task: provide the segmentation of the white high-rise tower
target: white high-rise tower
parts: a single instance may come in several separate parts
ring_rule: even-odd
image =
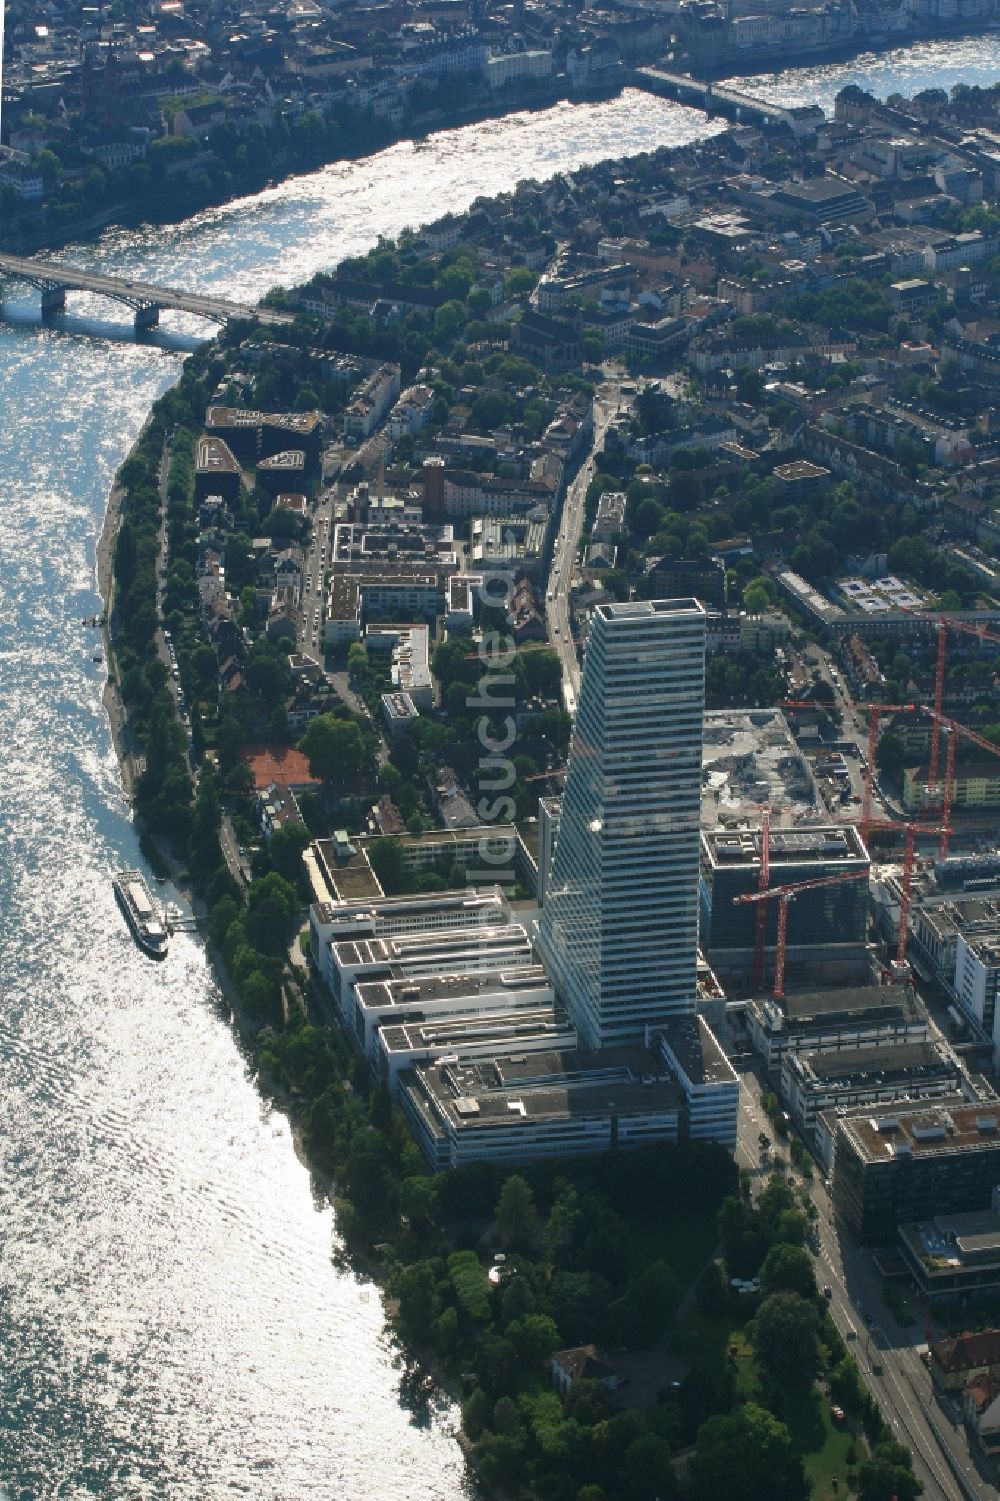
[[[538,935],[540,954],[587,1047],[643,1041],[646,1027],[695,1009],[698,929],[699,840],[706,616],[696,599],[607,604],[596,608],[588,643],[557,838]]]

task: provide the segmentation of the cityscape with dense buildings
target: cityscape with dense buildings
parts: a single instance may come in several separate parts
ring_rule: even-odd
[[[717,76],[770,66],[776,47],[786,64],[997,26],[996,0],[911,0],[906,4],[793,4],[788,0],[731,0],[725,4],[671,0],[667,3],[494,3],[490,0],[412,0],[405,4],[208,4],[203,0],[75,8],[55,2],[39,12],[20,0],[8,0],[4,41],[0,153],[0,246],[11,249],[49,244],[59,236],[145,215],[180,217],[280,176],[352,155],[411,133],[561,99],[613,97],[631,82],[656,90],[664,80],[648,67],[667,57],[673,73]],[[789,190],[788,206],[802,207],[815,222],[858,210],[847,185],[819,199],[817,186]],[[788,110],[794,129],[809,132],[811,110]],[[962,164],[951,169],[950,187],[966,190]],[[919,301],[919,279],[899,297]],[[654,352],[661,335],[651,334],[646,346]]]
[[[416,1],[401,7],[212,8],[187,0],[36,16],[9,0],[3,49],[0,246],[45,254],[82,224],[179,217],[281,177],[447,124],[632,88],[698,112],[709,130],[689,143],[525,179],[458,212],[427,196],[425,220],[266,294],[222,300],[102,265],[0,254],[0,292],[42,296],[37,335],[110,345],[108,324],[67,320],[67,296],[98,295],[127,306],[139,348],[200,315],[217,326],[157,396],[116,478],[97,560],[103,613],[88,614],[126,800],[148,865],[113,877],[126,933],[187,986],[208,960],[266,1121],[290,1121],[341,1272],[380,1284],[405,1406],[434,1426],[445,1409],[483,1493],[524,1501],[873,1501],[989,1498],[1000,1481],[1000,83],[879,98],[851,83],[831,107],[777,102],[726,77],[774,51],[806,57],[997,22],[989,4],[577,6]],[[222,1173],[206,1145],[197,1181]]]
[[[1000,492],[992,350],[1000,241],[990,100],[921,99],[888,106],[848,89],[830,118],[755,119],[691,148],[567,174],[380,245],[277,301],[296,321],[264,332],[235,322],[188,369],[161,422],[167,548],[158,627],[142,609],[152,561],[129,487],[115,551],[115,656],[131,725],[135,804],[154,832],[186,825],[192,869],[202,862],[210,932],[259,1033],[266,1072],[305,1098],[308,1149],[350,1184],[341,1212],[354,1239],[394,1237],[393,1153],[384,1126],[363,1187],[337,1089],[313,1085],[342,1049],[351,1089],[404,1133],[433,1186],[455,1174],[545,1197],[544,1164],[710,1150],[740,1176],[722,1210],[723,1259],[702,1272],[733,1305],[766,1400],[771,1304],[828,1351],[811,1370],[836,1414],[825,1449],[857,1431],[856,1468],[914,1492],[907,1451],[932,1495],[957,1473],[991,1477],[989,1371],[949,1397],[934,1320],[988,1327],[996,1287],[1000,928],[999,602],[988,586]],[[486,1480],[543,1475],[547,1463],[524,1431],[515,1472],[483,1404],[468,1398],[465,1427]],[[643,1337],[580,1313],[553,1322],[610,1372]],[[432,1265],[400,1242],[399,1332],[418,1338],[417,1268]],[[273,946],[304,900],[310,919],[290,968]],[[149,649],[164,663],[176,734],[150,677]],[[898,1382],[913,1382],[927,1414],[916,1423]],[[533,1238],[522,1228],[509,1242],[529,1264]],[[763,1228],[776,1204],[795,1230]]]

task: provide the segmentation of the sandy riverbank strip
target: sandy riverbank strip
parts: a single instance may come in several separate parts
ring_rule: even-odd
[[[97,589],[103,603],[104,625],[103,629],[107,677],[102,697],[108,718],[125,794],[128,801],[132,803],[135,775],[133,755],[128,745],[128,731],[125,710],[118,687],[118,671],[111,628],[114,580],[113,575],[114,555],[120,523],[124,490],[117,482],[110,491],[96,551]]]

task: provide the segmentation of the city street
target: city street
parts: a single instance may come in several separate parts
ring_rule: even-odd
[[[830,1308],[833,1320],[856,1360],[861,1374],[898,1440],[912,1450],[915,1470],[925,1485],[925,1497],[951,1501],[977,1501],[998,1496],[997,1489],[974,1463],[958,1413],[935,1397],[930,1376],[919,1356],[927,1341],[922,1319],[908,1329],[898,1325],[883,1302],[883,1279],[869,1250],[858,1246],[835,1217],[821,1169],[814,1165],[814,1176],[807,1188],[818,1211],[816,1269],[818,1285],[831,1287]],[[780,1158],[787,1162],[787,1152],[760,1104],[760,1088],[754,1073],[742,1072],[737,1163],[751,1173],[754,1191],[765,1182]],[[772,1141],[772,1150],[762,1156],[758,1138],[762,1132]],[[803,1182],[796,1173],[792,1181]]]
[[[304,566],[299,651],[322,662],[324,654],[323,630],[324,626],[324,578],[330,564],[334,518],[334,492],[332,488],[323,493],[311,518],[312,529]]]
[[[607,428],[619,409],[621,374],[602,386],[594,399],[594,428],[590,454],[568,487],[564,499],[557,536],[553,548],[546,599],[549,644],[558,654],[562,670],[564,706],[570,714],[574,714],[580,682],[580,667],[572,631],[570,595],[584,519],[586,491],[596,472],[596,455],[602,449]]]

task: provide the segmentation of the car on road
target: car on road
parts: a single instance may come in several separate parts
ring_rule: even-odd
[[[833,1289],[830,1284],[826,1284],[823,1288],[824,1297],[831,1300],[833,1296]]]

